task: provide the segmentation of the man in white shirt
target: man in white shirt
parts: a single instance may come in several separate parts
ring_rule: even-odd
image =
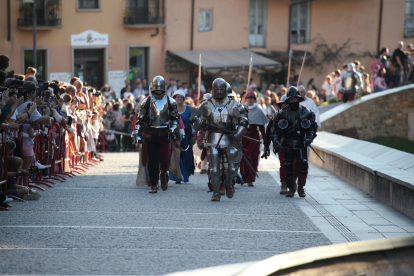
[[[306,90],[304,86],[300,85],[298,88],[300,94],[303,98],[304,100],[299,104],[309,109],[314,113],[316,117],[316,122],[319,130],[321,127],[321,125],[319,117],[319,112],[318,108],[312,99],[309,98],[308,99]],[[309,157],[310,149],[310,147],[308,147],[307,150],[308,157]]]
[[[194,93],[194,91],[198,91],[198,76],[195,80],[195,82],[192,87],[193,91]],[[200,88],[200,93],[203,94],[206,92],[205,86],[201,83]],[[191,96],[190,94],[189,96]]]
[[[182,82],[181,88],[180,88],[184,93],[186,96],[187,98],[188,94],[187,96],[188,92],[188,83],[186,82]]]
[[[137,85],[137,89],[136,87],[133,93],[134,99],[138,99],[139,96],[142,95],[146,96],[146,92],[142,87],[142,83],[138,83]]]
[[[177,87],[176,82],[174,78],[170,78],[170,84],[167,89],[167,96],[172,97],[174,93],[177,89]]]
[[[253,81],[253,80],[252,76],[250,79],[249,90],[251,89],[256,90],[257,86]]]
[[[322,86],[321,91],[322,89],[322,95],[325,95],[326,99],[326,101],[329,101],[330,99],[336,97],[333,94],[334,85],[332,81],[332,77],[331,76],[327,76],[325,80],[326,81]]]
[[[314,113],[316,117],[316,121],[318,126],[318,129],[321,128],[321,125],[319,117],[319,112],[318,108],[312,99],[308,98],[307,96],[307,92],[304,86],[300,85],[298,88],[299,91],[304,100],[299,104],[309,109]]]

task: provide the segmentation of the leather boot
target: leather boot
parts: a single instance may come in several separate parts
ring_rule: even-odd
[[[304,186],[299,186],[298,189],[298,193],[300,197],[306,197],[306,192],[305,194]]]
[[[220,195],[219,193],[213,193],[213,195],[211,199],[211,201],[220,201],[221,196]]]
[[[225,195],[225,189],[226,191],[225,187],[221,186],[220,187],[220,195]]]
[[[280,193],[281,194],[283,195],[287,193],[287,190],[286,181],[282,181],[281,184],[282,182]]]
[[[161,186],[162,190],[165,191],[167,190],[168,186],[167,180],[165,175],[160,174]]]
[[[234,194],[234,186],[232,185],[227,185],[226,187],[225,185],[226,195],[228,198],[232,198]]]
[[[287,191],[286,197],[293,197],[296,191],[295,189],[290,189],[289,187],[288,193]]]
[[[153,185],[155,186],[151,186],[151,188],[149,192],[150,193],[157,193],[158,187],[158,185]]]

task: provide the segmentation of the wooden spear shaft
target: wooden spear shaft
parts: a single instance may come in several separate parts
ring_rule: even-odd
[[[201,82],[201,54],[199,54],[199,62],[198,77],[198,100],[197,98],[198,104],[200,100],[200,96]]]
[[[289,52],[289,58],[288,69],[287,80],[287,84],[286,88],[289,88],[290,72],[291,64],[292,49],[292,47]]]
[[[306,50],[306,51],[304,55],[304,57],[302,63],[302,64],[299,75],[297,86],[298,87],[300,83],[302,71],[305,63],[306,57],[308,51],[309,43]]]
[[[250,80],[251,76],[252,66],[253,61],[252,58],[252,53],[251,55],[249,67],[248,78],[246,90],[246,94],[249,90]]]

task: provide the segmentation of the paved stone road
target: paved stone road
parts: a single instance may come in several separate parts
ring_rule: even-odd
[[[328,202],[330,190],[322,191],[324,183],[333,179],[337,185],[341,184],[340,180],[318,168],[311,168],[309,189],[313,194],[305,199],[296,197],[291,199],[278,195],[278,174],[275,170],[278,166],[276,158],[261,161],[258,181],[255,187],[237,186],[234,198],[222,197],[222,202],[210,202],[211,193],[207,193],[206,176],[198,173],[190,179],[191,183],[178,185],[171,182],[168,191],[149,195],[147,186],[135,186],[137,153],[114,153],[106,155],[106,161],[100,165],[92,167],[87,173],[62,183],[42,193],[42,198],[36,202],[14,202],[11,212],[0,212],[0,274],[60,274],[156,275],[203,267],[259,260],[278,254],[310,247],[362,239],[356,231],[365,221],[356,221],[353,216],[349,218],[353,224],[348,227],[342,227],[347,221],[347,216],[339,218],[335,221],[334,206],[339,204],[336,198]],[[405,223],[407,235],[414,234],[414,225],[411,220],[398,217],[398,223]],[[382,211],[393,217],[392,209],[382,206]],[[337,198],[343,195],[336,189],[331,189]],[[352,190],[355,195],[359,192]]]

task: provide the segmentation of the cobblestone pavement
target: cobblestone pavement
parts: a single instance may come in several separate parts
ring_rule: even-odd
[[[383,237],[388,237],[382,231],[395,231],[389,236],[414,234],[413,222],[371,198],[364,197],[346,183],[342,182],[329,173],[311,166],[308,190],[309,196],[305,199],[297,197],[290,199],[279,195],[278,162],[274,156],[269,160],[262,160],[259,169],[259,178],[254,187],[237,185],[234,199],[223,197],[221,202],[211,202],[206,182],[207,176],[197,173],[190,178],[190,183],[178,185],[170,182],[167,192],[159,190],[158,194],[148,194],[148,186],[135,186],[138,157],[137,153],[106,153],[106,161],[89,169],[85,174],[56,185],[42,193],[42,198],[36,202],[14,202],[10,212],[0,212],[0,274],[109,275],[160,275],[171,272],[225,264],[260,260],[278,254],[310,247],[370,238],[369,234],[374,230]],[[387,214],[387,218],[373,217],[370,211]],[[339,205],[347,207],[350,213],[335,209]],[[364,218],[369,218],[372,225],[365,223]],[[387,219],[391,216],[396,217],[392,222]],[[329,185],[330,181],[335,182],[333,187]],[[352,195],[345,194],[344,189]]]

